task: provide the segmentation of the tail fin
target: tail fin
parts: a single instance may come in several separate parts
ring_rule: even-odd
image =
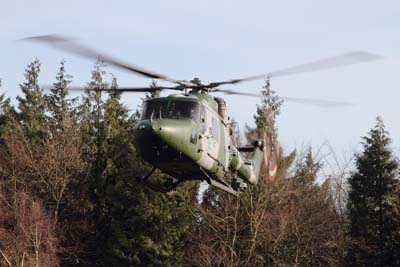
[[[279,145],[276,139],[276,137],[273,131],[267,132],[266,130],[264,133],[264,148],[263,146],[264,157],[265,167],[266,165],[268,179],[272,182],[274,181],[277,175],[277,168],[278,170],[277,162],[279,155]]]
[[[263,146],[264,158],[265,166],[267,170],[267,176],[270,181],[273,182],[277,176],[278,164],[277,165],[279,154],[279,145],[277,139],[275,124],[275,117],[277,114],[277,110],[279,113],[280,106],[282,103],[280,99],[275,96],[269,99],[273,102],[265,111],[265,127],[263,130],[263,142],[264,148]],[[268,85],[267,92],[272,92],[268,90],[269,90],[269,81],[267,85]]]

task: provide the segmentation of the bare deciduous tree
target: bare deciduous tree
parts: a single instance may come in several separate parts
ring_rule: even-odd
[[[206,191],[203,202],[199,207],[196,229],[192,232],[191,243],[192,247],[187,257],[188,266],[338,266],[341,256],[342,226],[340,222],[340,216],[335,205],[329,180],[319,186],[312,178],[309,183],[303,183],[304,179],[297,179],[290,177],[287,170],[293,160],[293,156],[279,159],[281,168],[275,182],[270,182],[263,171],[259,183],[259,184],[237,198],[213,189]],[[293,171],[297,175],[305,175],[304,172]],[[315,174],[315,170],[311,170],[311,174]]]
[[[0,171],[12,181],[17,173],[21,184],[28,187],[44,200],[53,213],[54,222],[57,223],[65,208],[67,195],[76,184],[84,181],[87,165],[82,158],[82,139],[77,128],[72,122],[65,120],[63,130],[55,131],[50,132],[49,136],[43,138],[41,144],[31,143],[24,133],[22,128],[16,123],[10,123],[10,127],[4,138],[6,147],[3,150],[3,158],[6,162],[0,167]]]
[[[54,224],[50,218],[46,213],[40,201],[33,199],[28,193],[21,191],[15,194],[16,198],[12,202],[8,201],[5,193],[1,189],[0,196],[0,212],[3,216],[0,216],[0,260],[1,266],[33,266],[37,267],[42,266],[47,266],[51,267],[59,265],[57,254],[58,250],[58,240],[55,233],[55,228]]]

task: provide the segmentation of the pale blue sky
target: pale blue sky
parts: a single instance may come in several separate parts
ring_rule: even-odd
[[[30,43],[15,42],[16,39],[36,35],[56,33],[77,37],[83,42],[138,65],[181,79],[190,79],[197,76],[204,80],[218,80],[258,74],[354,50],[362,50],[385,56],[384,60],[332,70],[273,79],[272,86],[280,95],[354,102],[356,107],[326,109],[286,103],[279,120],[280,141],[287,150],[309,144],[317,147],[327,140],[339,154],[350,155],[359,148],[360,136],[365,135],[373,125],[376,116],[382,115],[393,140],[395,152],[400,154],[400,125],[399,121],[400,77],[400,1],[316,1],[311,0],[285,1],[182,1],[173,0],[165,1],[79,1],[75,0],[63,1],[46,0],[28,1],[10,1],[2,0],[0,6],[0,77],[3,81],[2,91],[13,97],[19,92],[17,84],[23,81],[23,72],[25,65],[37,57],[42,61],[41,83],[46,84],[52,83],[61,58],[67,59],[67,69],[74,77],[74,85],[81,85],[88,81],[93,63],[65,53]],[[252,125],[258,99],[238,96],[226,96],[229,111],[243,129],[245,123]],[[149,80],[115,69],[109,68],[119,79],[120,85],[140,86],[150,84]],[[254,92],[260,91],[263,81],[257,81],[224,88]],[[141,94],[132,94],[124,98],[126,105],[133,110],[140,102]]]

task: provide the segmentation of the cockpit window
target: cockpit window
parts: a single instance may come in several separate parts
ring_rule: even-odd
[[[145,102],[140,120],[144,120],[152,118],[157,119],[169,118],[174,119],[188,118],[197,121],[198,119],[198,114],[199,106],[197,102],[191,101],[166,101],[168,100],[160,101],[161,100],[153,101],[149,101]]]
[[[157,118],[161,118],[162,114],[164,114],[166,113],[168,101],[146,101],[144,104],[140,120],[146,120],[151,118],[149,117]]]
[[[188,101],[171,101],[167,112],[167,118],[179,119],[180,118],[188,118],[192,119],[197,120],[198,112],[198,105],[196,102]]]

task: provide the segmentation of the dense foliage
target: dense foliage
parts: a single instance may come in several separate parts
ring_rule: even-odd
[[[399,246],[400,234],[398,166],[389,148],[389,139],[380,120],[364,139],[364,151],[356,157],[356,170],[349,179],[350,190],[347,213],[342,211],[347,196],[334,185],[340,177],[322,178],[318,176],[323,166],[311,147],[302,154],[294,150],[284,156],[281,148],[277,159],[279,168],[275,182],[268,181],[266,170],[262,169],[258,185],[250,188],[238,198],[214,188],[202,188],[196,183],[186,183],[171,194],[158,193],[136,182],[135,177],[145,173],[151,168],[137,156],[132,133],[139,112],[131,112],[121,103],[121,94],[117,92],[106,93],[87,91],[79,98],[70,98],[68,88],[73,78],[66,71],[66,62],[62,61],[51,90],[45,92],[39,87],[40,61],[36,59],[25,68],[25,80],[20,85],[21,93],[15,104],[4,94],[0,94],[0,266],[323,266],[399,266]],[[247,142],[259,137],[265,127],[277,133],[275,118],[279,113],[282,103],[266,82],[263,99],[254,118],[258,129],[247,128]],[[117,78],[107,75],[103,61],[94,65],[87,88],[118,88]],[[156,171],[153,180],[162,181],[169,177]]]

